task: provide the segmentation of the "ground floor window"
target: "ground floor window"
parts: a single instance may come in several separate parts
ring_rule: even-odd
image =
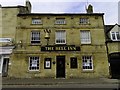
[[[29,70],[32,71],[38,71],[39,69],[39,57],[29,57]]]
[[[82,65],[83,69],[84,70],[93,70],[93,63],[92,56],[82,56],[82,60],[83,66]]]

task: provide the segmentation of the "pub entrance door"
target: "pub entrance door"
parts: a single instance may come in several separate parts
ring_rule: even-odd
[[[57,56],[56,59],[56,78],[65,78],[65,56]]]

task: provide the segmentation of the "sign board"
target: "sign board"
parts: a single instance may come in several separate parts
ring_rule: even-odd
[[[80,51],[80,47],[79,46],[71,45],[67,45],[63,46],[43,46],[41,47],[41,51]]]

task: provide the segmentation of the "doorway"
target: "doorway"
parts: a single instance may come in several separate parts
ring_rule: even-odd
[[[119,54],[115,53],[117,54],[111,54],[109,58],[110,60],[109,59],[110,65],[110,70],[112,78],[119,79],[120,79],[120,68],[119,70],[120,66],[120,52]]]
[[[56,59],[56,78],[65,78],[65,56],[57,56]]]
[[[9,58],[4,58],[3,61],[2,72],[2,76],[5,77],[8,75],[8,68]]]

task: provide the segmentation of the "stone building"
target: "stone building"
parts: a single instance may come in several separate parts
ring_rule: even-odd
[[[26,1],[26,6],[12,6],[2,7],[0,4],[0,75],[1,73],[4,77],[5,76],[7,75],[8,67],[10,56],[12,53],[12,51],[15,46],[15,35],[17,24],[17,14],[20,13],[30,13],[31,11],[30,5],[31,7],[31,5],[29,1]]]
[[[8,71],[7,73],[8,77],[27,78],[35,77],[46,78],[87,78],[104,77],[108,77],[109,75],[109,67],[108,63],[107,50],[105,42],[104,23],[103,13],[94,13],[93,10],[92,6],[90,6],[90,11],[88,7],[87,13],[61,13],[57,14],[53,13],[18,13],[16,17],[15,32],[14,31],[15,36],[13,37],[14,39],[14,48],[9,60]],[[29,6],[31,6],[30,2],[29,1]]]
[[[120,69],[119,71],[120,63],[120,25],[116,24],[114,25],[105,25],[106,37],[106,43],[108,54],[108,59],[110,67],[110,74],[112,78],[120,78]]]

